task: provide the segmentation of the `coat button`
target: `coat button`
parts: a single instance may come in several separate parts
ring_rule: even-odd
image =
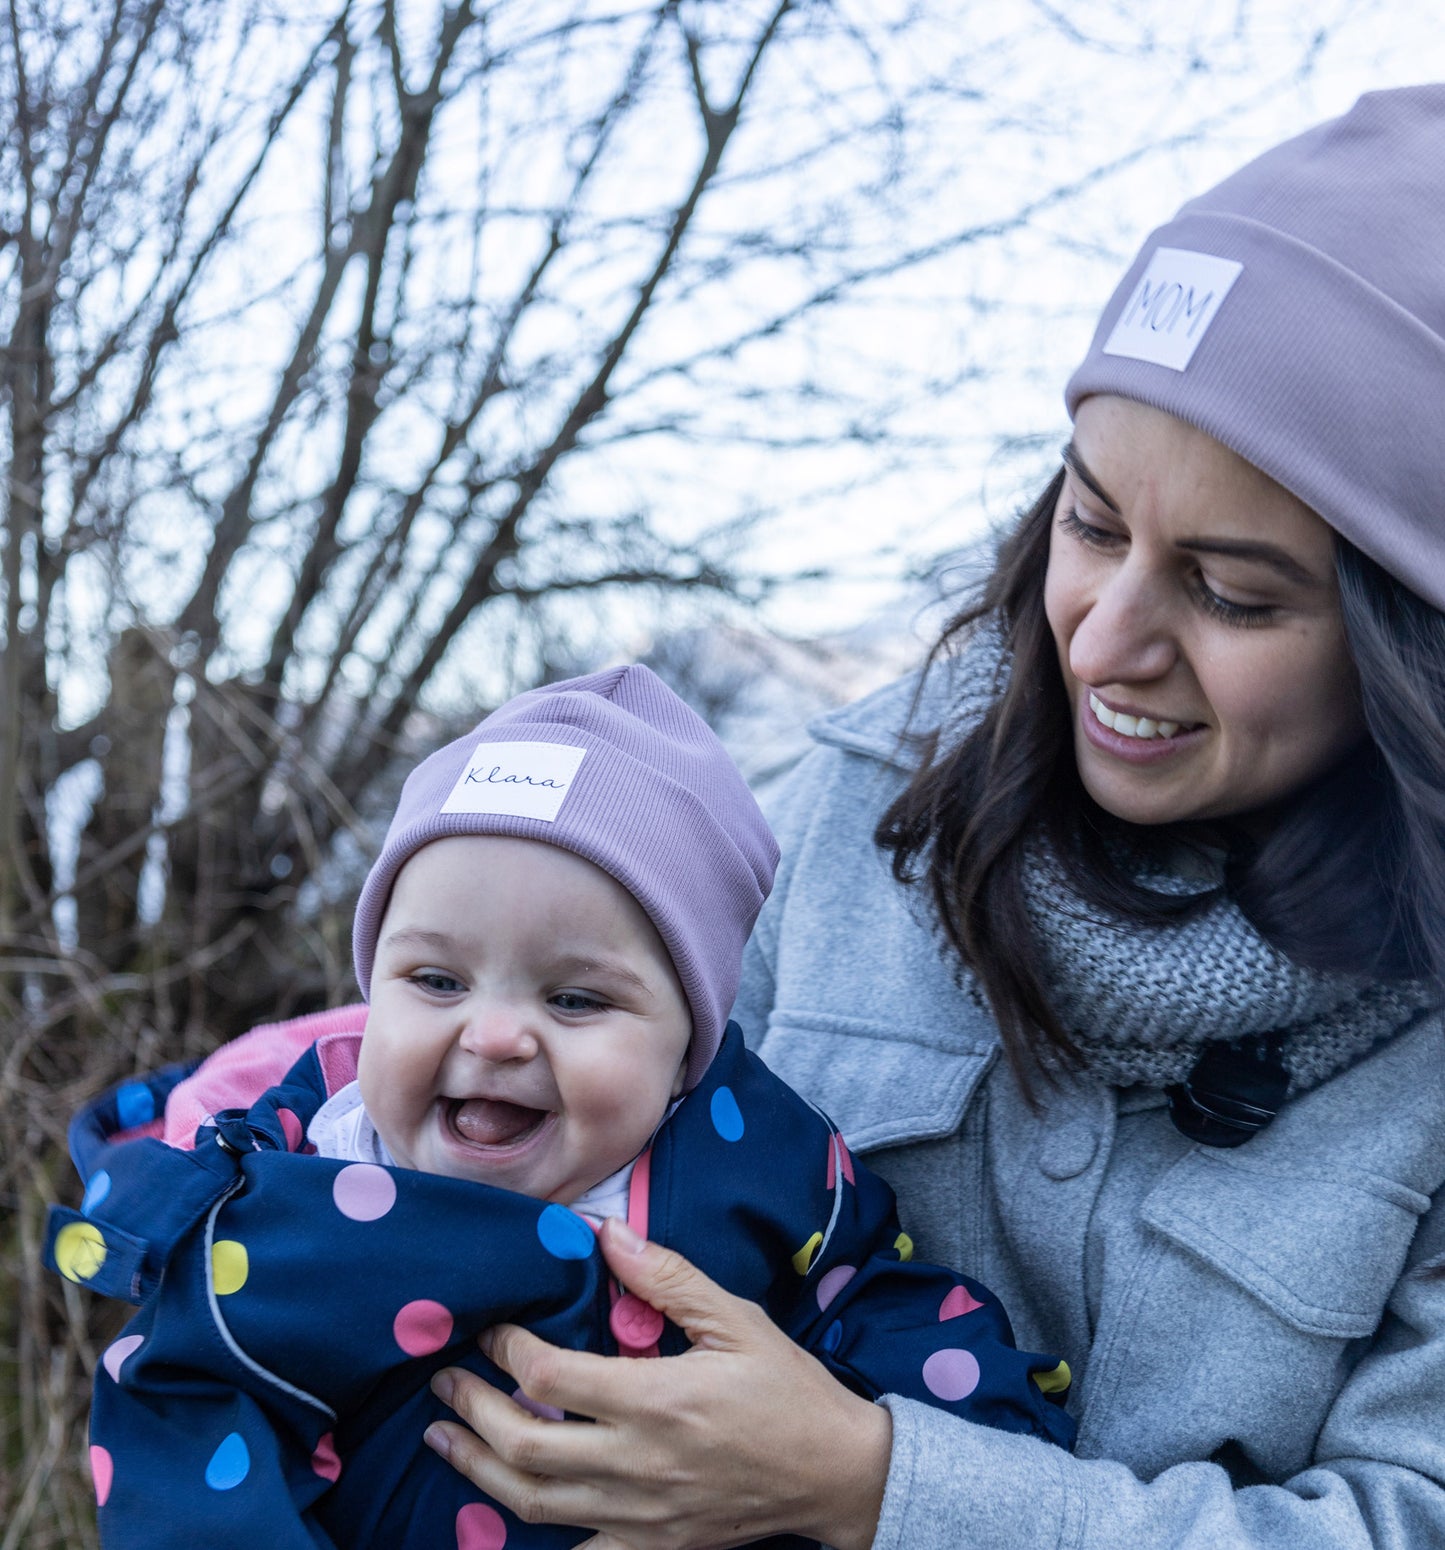
[[[1098,1145],[1097,1129],[1086,1118],[1074,1117],[1051,1126],[1042,1143],[1039,1153],[1039,1167],[1051,1179],[1061,1181],[1073,1178],[1085,1171],[1093,1161]]]

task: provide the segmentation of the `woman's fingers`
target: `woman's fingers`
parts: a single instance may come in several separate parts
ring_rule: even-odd
[[[722,1350],[735,1349],[746,1342],[760,1318],[765,1319],[756,1305],[725,1291],[675,1251],[642,1239],[620,1218],[605,1222],[600,1236],[602,1250],[610,1269],[627,1290],[663,1313],[686,1333],[693,1345]]]
[[[465,1427],[457,1423],[437,1422],[428,1427],[423,1440],[472,1482],[495,1499],[506,1503],[524,1522],[588,1527],[597,1522],[605,1506],[605,1495],[590,1483],[559,1480],[529,1473],[509,1464]]]
[[[454,1427],[448,1437],[454,1445],[461,1431],[466,1441],[479,1440],[483,1448],[508,1468],[528,1477],[564,1478],[594,1475],[605,1470],[609,1451],[601,1429],[590,1422],[555,1420],[539,1417],[481,1378],[462,1369],[446,1369],[433,1376],[432,1389],[472,1430],[476,1438]],[[555,1352],[562,1357],[580,1353]]]
[[[601,1245],[611,1271],[629,1292],[662,1312],[683,1330],[694,1347],[714,1351],[735,1351],[772,1337],[783,1339],[756,1305],[727,1292],[673,1250],[642,1240],[620,1220],[608,1220],[601,1233]],[[657,1390],[655,1373],[646,1365],[556,1348],[516,1325],[501,1325],[485,1333],[481,1345],[490,1359],[512,1377],[531,1400],[599,1420],[646,1412]]]
[[[585,1422],[551,1422],[530,1413],[482,1379],[459,1369],[447,1369],[433,1377],[433,1389],[467,1424],[436,1422],[424,1434],[425,1442],[484,1491],[505,1503],[526,1522],[594,1526],[599,1520],[605,1503],[589,1472],[598,1469],[597,1427]]]
[[[499,1325],[486,1332],[479,1343],[490,1360],[515,1380],[518,1387],[531,1401],[605,1422],[619,1412],[628,1413],[647,1408],[653,1386],[648,1368],[653,1364],[557,1348],[517,1325]],[[539,1422],[543,1435],[551,1436],[562,1423]],[[503,1401],[514,1411],[519,1411],[525,1420],[538,1420],[507,1400]],[[485,1395],[478,1396],[477,1404],[487,1404],[493,1416],[498,1415]]]

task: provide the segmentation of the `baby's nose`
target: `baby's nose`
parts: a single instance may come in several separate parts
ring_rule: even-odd
[[[459,1040],[462,1047],[470,1053],[495,1063],[535,1057],[539,1046],[532,1020],[523,1009],[508,1005],[477,1008],[468,1018]]]

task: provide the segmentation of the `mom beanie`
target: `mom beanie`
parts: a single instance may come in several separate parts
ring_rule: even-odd
[[[1065,388],[1069,414],[1090,394],[1115,394],[1155,406],[1208,433],[1284,486],[1363,552],[1435,607],[1445,609],[1445,84],[1368,93],[1348,112],[1272,149],[1182,208],[1172,220],[1152,233],[1106,306],[1087,355]]]
[[[716,1053],[738,985],[743,948],[772,883],[778,858],[777,844],[741,774],[710,727],[647,668],[633,664],[524,692],[502,706],[469,733],[432,754],[409,774],[382,848],[359,896],[353,931],[354,967],[363,995],[368,997],[378,938],[394,880],[409,856],[433,840],[460,835],[498,835],[536,840],[568,849],[603,869],[634,896],[652,921],[672,959],[691,1012],[693,1028],[684,1085],[694,1087]]]

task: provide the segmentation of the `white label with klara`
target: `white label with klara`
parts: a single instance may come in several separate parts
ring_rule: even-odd
[[[484,742],[478,745],[441,809],[445,813],[493,814],[555,821],[586,751],[581,747],[529,741],[525,742]]]
[[[1190,250],[1162,246],[1155,251],[1103,347],[1103,353],[1134,358],[1183,372],[1243,268],[1242,263]]]

